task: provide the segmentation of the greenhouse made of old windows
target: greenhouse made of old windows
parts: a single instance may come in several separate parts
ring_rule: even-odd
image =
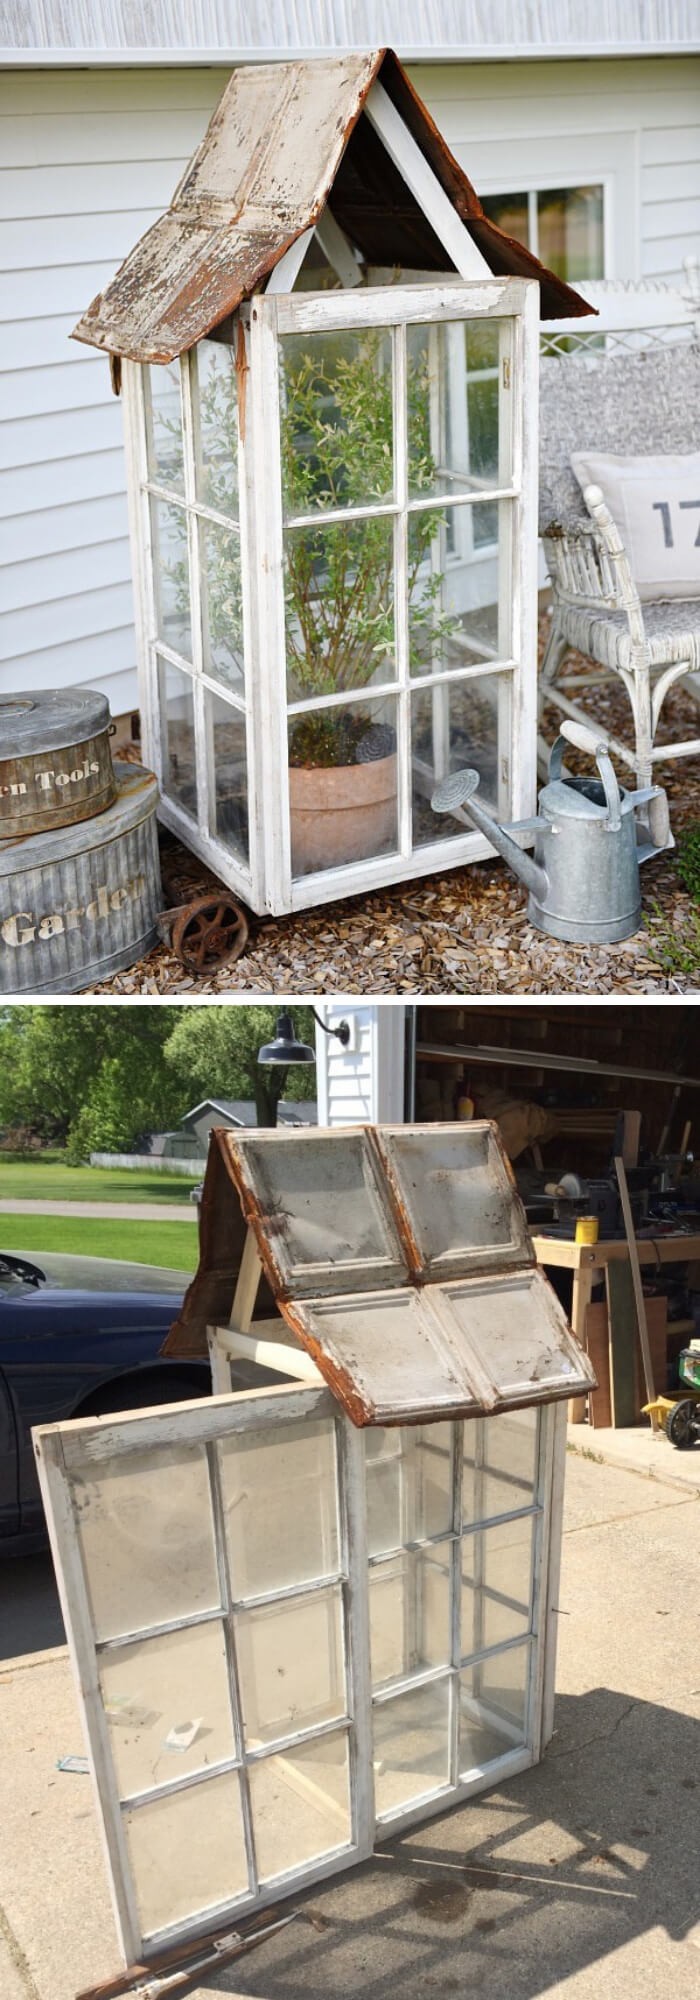
[[[160,781],[162,818],[255,910],[279,913],[484,855],[488,847],[460,815],[435,817],[429,804],[435,782],[465,763],[479,768],[483,799],[503,820],[531,813],[535,800],[537,354],[539,319],[588,313],[592,308],[489,219],[393,53],[369,54],[236,70],[165,215],[151,227],[77,326],[76,337],[109,351],[126,410],[144,750]]]
[[[131,1963],[366,1858],[375,1841],[531,1766],[552,1732],[556,1608],[568,1397],[588,1390],[595,1378],[533,1253],[524,1213],[495,1126],[484,1124],[213,1133],[202,1204],[200,1265],[164,1351],[212,1354],[214,1399],[50,1427],[35,1433],[42,1487],[88,1744],[121,1944]]]

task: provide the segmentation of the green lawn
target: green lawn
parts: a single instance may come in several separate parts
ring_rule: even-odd
[[[0,1153],[0,1208],[3,1196],[9,1199],[113,1200],[117,1202],[188,1202],[190,1188],[202,1177],[196,1171],[189,1177],[163,1172],[149,1172],[145,1162],[143,1170],[108,1169],[85,1166],[71,1168],[59,1152],[34,1156]]]
[[[148,1264],[176,1270],[194,1271],[198,1255],[198,1230],[195,1224],[180,1220],[153,1222],[3,1214],[0,1201],[0,1247],[27,1253],[49,1251]]]

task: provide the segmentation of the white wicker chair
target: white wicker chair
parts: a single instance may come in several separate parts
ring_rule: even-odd
[[[700,450],[700,346],[692,339],[665,341],[630,352],[610,351],[544,356],[541,363],[540,445],[540,526],[553,594],[552,626],[541,670],[540,707],[550,703],[572,718],[595,726],[595,718],[571,700],[557,679],[566,650],[574,648],[621,679],[631,703],[635,749],[611,736],[612,749],[633,769],[638,786],[649,784],[656,760],[700,754],[700,737],[653,747],[661,708],[670,688],[679,680],[700,701],[700,599],[641,602],[621,538],[598,487],[581,492],[570,466],[571,452],[595,449],[615,453],[647,455]],[[542,757],[547,747],[540,737],[538,746]]]

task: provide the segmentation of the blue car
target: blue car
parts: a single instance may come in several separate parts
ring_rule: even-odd
[[[42,1253],[39,1262],[0,1250],[0,1554],[29,1553],[45,1544],[46,1535],[31,1438],[31,1426],[211,1394],[209,1361],[160,1360],[159,1349],[189,1282],[188,1274],[91,1258]]]

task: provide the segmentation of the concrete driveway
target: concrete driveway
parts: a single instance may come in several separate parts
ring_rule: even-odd
[[[524,2000],[546,1993],[585,2000],[697,2000],[700,1984],[700,1509],[696,1493],[569,1454],[555,1735],[541,1766],[382,1848],[370,1863],[297,1900],[296,1922],[249,1956],[193,1989],[196,2000],[216,1994],[274,2000],[360,2000],[439,2000],[452,1995]],[[56,1758],[83,1748],[66,1656],[56,1641],[59,1629],[48,1562],[36,1559],[0,1570],[5,1659],[0,1668],[1,1847],[0,1872],[0,1992],[5,2000],[71,2000],[78,1989],[117,1970],[118,1957],[88,1778],[57,1772]]]

